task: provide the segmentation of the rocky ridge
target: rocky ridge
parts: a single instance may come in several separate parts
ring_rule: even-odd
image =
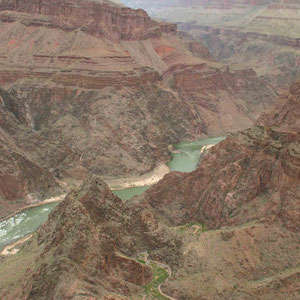
[[[61,0],[51,1],[43,1],[37,2],[30,0],[20,2],[13,0],[3,0],[0,5],[1,19],[4,22],[12,22],[16,21],[13,13],[6,14],[6,11],[20,12],[24,13],[25,19],[23,21],[24,25],[44,26],[50,28],[61,28],[66,31],[72,31],[78,29],[98,37],[107,37],[111,39],[119,40],[146,39],[152,37],[159,37],[164,33],[176,31],[176,25],[156,22],[149,17],[145,11],[141,10],[133,10],[129,8],[118,5],[108,0],[94,1],[82,1],[74,0],[66,2]],[[34,13],[34,18],[31,17]]]
[[[288,94],[284,96],[268,111],[261,116],[256,126],[250,129],[229,135],[226,139],[211,149],[196,171],[187,174],[176,172],[166,175],[164,179],[147,191],[142,197],[170,224],[178,226],[193,222],[204,224],[211,230],[204,234],[198,240],[184,245],[183,264],[176,274],[173,282],[167,284],[169,294],[180,299],[220,298],[225,299],[267,299],[273,297],[280,299],[293,299],[299,295],[299,246],[299,206],[300,192],[299,187],[300,155],[299,138],[300,128],[298,123],[300,91],[299,81],[291,86]],[[197,286],[192,282],[201,282],[201,287]]]
[[[298,81],[290,87],[290,91],[277,102],[259,118],[255,127],[229,135],[226,139],[211,149],[196,171],[189,173],[173,172],[165,176],[165,178],[144,194],[150,203],[176,225],[184,224],[196,219],[210,228],[219,228],[220,226],[235,225],[252,220],[252,213],[257,218],[258,212],[256,207],[275,201],[274,206],[281,211],[285,210],[276,202],[279,195],[280,201],[291,201],[288,196],[294,193],[296,200],[299,195],[298,183],[299,177],[299,135],[300,129],[298,120],[299,114],[300,85]],[[179,202],[182,207],[180,214],[174,209],[169,209],[173,204],[176,208]],[[175,189],[168,189],[172,182],[181,192]],[[262,209],[263,214],[275,213],[266,209]],[[175,210],[176,214],[172,214]]]
[[[141,261],[136,260],[139,253],[149,251],[151,259],[167,264],[172,268],[172,277],[160,287],[164,293],[176,299],[285,299],[294,299],[299,296],[300,260],[299,242],[300,156],[299,135],[300,129],[292,119],[297,117],[299,112],[300,86],[297,81],[285,96],[268,111],[262,115],[255,127],[231,135],[210,150],[196,170],[190,173],[172,172],[142,195],[124,203],[110,191],[106,184],[97,177],[91,177],[79,188],[69,193],[65,200],[53,210],[48,220],[23,247],[15,256],[5,258],[0,273],[0,296],[8,298],[27,297],[31,299],[50,297],[68,297],[72,299],[111,299],[108,297],[136,299],[152,299],[141,287],[151,281],[151,270]],[[10,275],[18,264],[19,269],[17,278]],[[269,126],[275,115],[275,124]],[[22,268],[19,262],[22,258]]]
[[[180,243],[177,239],[175,233],[161,223],[153,216],[150,208],[145,204],[137,205],[125,204],[111,192],[107,185],[98,177],[92,176],[85,181],[80,187],[67,195],[64,201],[53,210],[46,224],[42,226],[22,251],[24,253],[33,252],[36,262],[25,270],[27,279],[21,278],[22,284],[17,287],[11,282],[13,289],[1,288],[1,297],[9,298],[50,299],[62,298],[79,299],[112,299],[113,297],[128,296],[132,299],[138,299],[143,287],[152,280],[152,273],[151,268],[137,260],[136,256],[141,252],[147,250],[153,252],[151,257],[164,256],[171,248],[173,252],[173,263],[176,264]]]

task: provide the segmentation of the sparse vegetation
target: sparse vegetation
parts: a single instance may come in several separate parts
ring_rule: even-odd
[[[154,264],[151,264],[151,265],[153,272],[153,280],[148,284],[144,287],[144,290],[145,294],[155,299],[168,300],[168,298],[167,298],[161,294],[160,293],[158,289],[159,285],[165,281],[168,277],[168,272],[163,268],[159,267]]]
[[[194,226],[199,226],[199,229],[197,233],[202,233],[206,231],[207,231],[206,225],[202,223],[196,222],[192,222],[181,226],[175,227],[177,228],[175,229],[181,233],[185,232],[188,228],[190,228]]]
[[[142,259],[138,259],[138,263],[139,262],[143,264],[147,263]]]

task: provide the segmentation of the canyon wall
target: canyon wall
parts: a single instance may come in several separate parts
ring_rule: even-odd
[[[259,76],[263,76],[279,90],[288,87],[299,75],[300,40],[299,31],[299,13],[300,7],[298,1],[279,1],[271,0],[269,1],[195,1],[191,3],[175,2],[170,6],[166,8],[163,3],[158,4],[147,2],[126,1],[128,5],[147,9],[150,14],[155,17],[177,23],[180,29],[191,34],[195,39],[204,42],[213,57],[217,60],[227,64],[233,64],[239,66],[247,66],[254,69]]]
[[[40,25],[52,28],[61,28],[67,31],[79,29],[90,34],[100,37],[106,37],[117,40],[144,39],[151,37],[158,37],[164,32],[176,31],[176,25],[160,23],[156,22],[149,17],[145,11],[141,10],[133,10],[129,8],[117,5],[112,2],[104,0],[98,1],[81,1],[75,0],[66,2],[61,0],[51,1],[38,1],[28,0],[24,1],[12,0],[3,0],[0,4],[0,11],[12,11],[32,14],[37,15],[37,19],[28,21],[33,24],[39,22]],[[1,19],[11,23],[14,19],[13,16],[2,14]],[[38,20],[39,15],[45,16]]]
[[[197,225],[201,228],[214,229],[204,233],[199,239],[187,239],[183,249],[182,264],[172,281],[167,282],[166,292],[178,299],[199,299],[203,297],[229,299],[265,299],[269,297],[293,299],[298,295],[300,273],[297,263],[299,259],[299,250],[296,245],[299,241],[299,223],[300,137],[299,117],[300,109],[300,85],[297,81],[291,87],[288,93],[281,98],[271,109],[262,114],[255,127],[231,135],[210,150],[197,169],[191,173],[172,172],[145,193],[141,198],[148,202],[167,223],[174,226]],[[285,262],[284,253],[292,254],[289,264]],[[193,284],[196,280],[202,285]]]
[[[31,131],[27,126],[26,113],[24,114],[17,104],[17,100],[5,92],[4,90],[0,89],[0,137],[1,143],[0,150],[1,154],[0,183],[0,201],[1,209],[0,218],[12,214],[20,208],[29,205],[35,204],[38,200],[55,196],[61,194],[64,190],[50,170],[45,167],[45,161],[54,164],[64,159],[71,151],[66,145],[61,144],[59,149],[57,149],[56,142],[52,140],[46,139]]]
[[[50,215],[48,220],[19,250],[17,254],[0,258],[0,299],[74,298],[79,299],[143,299],[152,297],[147,291],[147,285],[156,278],[155,268],[138,257],[145,251],[151,260],[168,265],[170,278],[161,285],[162,292],[178,300],[221,299],[228,300],[249,299],[298,299],[300,277],[299,262],[300,134],[300,83],[295,82],[274,106],[269,107],[276,97],[268,77],[257,76],[259,69],[216,62],[202,43],[196,42],[190,37],[159,26],[159,35],[153,33],[151,22],[144,12],[125,9],[123,16],[119,7],[103,1],[72,2],[65,6],[71,18],[67,18],[61,2],[55,2],[61,13],[50,3],[2,1],[0,28],[0,78],[2,88],[0,92],[0,134],[2,159],[0,163],[0,189],[1,218],[34,201],[65,192],[64,187],[84,181],[80,186],[72,190]],[[108,178],[143,173],[170,159],[167,144],[189,139],[227,133],[238,129],[244,130],[229,134],[227,138],[209,151],[195,171],[190,173],[172,172],[142,195],[123,203],[98,176],[87,176],[90,172]],[[93,5],[107,10],[107,31],[98,29],[102,16],[95,17],[91,11]],[[87,17],[87,30],[81,26],[78,15]],[[253,124],[256,116],[267,107],[253,128],[243,129]],[[139,21],[145,32],[132,28]],[[118,23],[124,30],[113,28]],[[115,19],[109,12],[116,10]],[[129,19],[131,13],[134,19],[131,25]]]
[[[229,64],[249,66],[256,71],[257,75],[264,78],[275,87],[278,91],[283,88],[287,88],[291,82],[298,78],[299,74],[300,54],[299,44],[300,38],[289,37],[287,36],[265,33],[239,31],[233,28],[223,29],[210,26],[201,25],[199,26],[193,23],[182,24],[181,29],[191,33],[197,39],[201,39],[211,51],[212,55],[217,59],[225,63]]]
[[[273,102],[276,94],[267,80],[261,79],[250,68],[233,68],[213,60],[207,48],[200,41],[196,42],[191,36],[176,31],[176,26],[154,21],[142,10],[134,10],[104,1],[39,2],[33,1],[2,1],[0,7],[0,85],[14,100],[14,110],[31,136],[43,141],[30,148],[31,141],[22,132],[18,133],[18,147],[33,152],[32,161],[46,170],[58,181],[65,186],[78,186],[91,172],[109,179],[145,174],[171,158],[167,145],[184,140],[192,140],[202,137],[221,135],[251,126],[260,112]],[[6,192],[4,199],[22,206],[22,198],[34,192],[32,188],[18,193]],[[39,201],[47,197],[38,194],[38,184],[32,201]],[[11,179],[7,176],[6,181],[12,186]],[[3,211],[3,217],[8,213]]]
[[[108,187],[99,177],[91,176],[78,188],[70,192],[62,203],[53,210],[48,220],[22,247],[17,254],[4,258],[0,274],[0,297],[5,298],[22,298],[33,299],[46,297],[61,298],[77,298],[82,295],[97,299],[150,299],[159,292],[155,287],[150,293],[147,285],[158,277],[153,265],[160,263],[169,268],[172,275],[160,287],[164,294],[175,299],[223,299],[228,300],[247,299],[296,299],[299,294],[299,254],[300,140],[299,114],[300,110],[300,83],[296,82],[278,102],[261,116],[256,126],[230,135],[223,141],[211,148],[196,170],[190,173],[172,172],[142,195],[124,203],[110,191]],[[145,260],[138,258],[147,251]],[[17,275],[11,276],[18,267]]]
[[[291,87],[288,93],[281,98],[272,108],[261,115],[255,127],[229,135],[226,139],[213,148],[201,163],[198,169],[190,173],[173,172],[168,175],[151,189],[145,193],[145,197],[173,223],[179,225],[196,219],[210,228],[216,228],[227,225],[237,225],[253,218],[252,213],[257,217],[258,211],[254,208],[262,205],[261,213],[265,216],[271,212],[264,208],[263,199],[269,204],[273,200],[288,201],[293,189],[295,193],[294,199],[298,199],[299,163],[299,114],[300,84],[296,81]],[[185,209],[181,210],[180,214],[175,210],[170,209],[171,206],[177,207],[180,203]],[[172,184],[178,186],[177,190],[167,188]],[[281,207],[274,203],[274,207],[283,211]]]

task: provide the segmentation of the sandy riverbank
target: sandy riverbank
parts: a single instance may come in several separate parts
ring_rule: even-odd
[[[160,180],[167,174],[171,171],[167,165],[163,164],[157,167],[152,171],[146,174],[139,176],[130,177],[117,179],[106,180],[106,182],[112,190],[119,190],[129,188],[140,187],[152,185],[156,183]],[[62,201],[66,195],[66,193],[58,196],[46,199],[42,201],[31,204],[19,210],[13,214],[2,219],[0,219],[0,222],[6,220],[23,211],[27,209],[44,205],[50,203],[55,202]],[[216,144],[207,144],[200,150],[201,154],[206,152]],[[175,153],[180,153],[181,150],[169,150]],[[68,187],[64,187],[68,190]]]
[[[152,171],[146,174],[140,176],[110,180],[105,181],[112,190],[117,190],[129,188],[146,186],[151,185],[156,183],[163,178],[166,174],[170,172],[170,168],[166,165],[160,165]],[[67,194],[65,193],[58,196],[50,198],[28,205],[21,209],[20,209],[13,214],[6,217],[0,220],[1,222],[10,218],[21,212],[30,208],[36,207],[55,202],[62,201]]]
[[[146,174],[139,176],[130,177],[117,179],[105,180],[109,187],[113,190],[119,190],[129,188],[140,187],[152,185],[156,183],[160,180],[167,174],[171,171],[167,165],[163,164],[157,167],[152,171]],[[44,205],[50,203],[55,202],[62,201],[66,195],[66,193],[58,196],[46,199],[42,201],[31,204],[19,210],[13,214],[6,217],[0,220],[0,222],[6,220],[23,211],[27,209]],[[201,153],[206,152],[212,147],[216,144],[208,144],[201,149]],[[170,150],[175,153],[180,153],[180,150]],[[68,190],[68,187],[64,187]]]
[[[172,171],[170,169],[167,165],[163,164],[157,167],[152,171],[146,174],[139,176],[118,179],[108,180],[106,182],[112,190],[117,190],[129,188],[147,186],[152,185],[156,183],[160,180],[167,174]],[[215,144],[206,144],[208,145],[204,145],[200,151],[201,154],[206,154],[207,151],[211,148],[215,146]],[[182,152],[181,150],[177,150],[169,149],[169,151],[176,154],[180,154]]]
[[[106,182],[112,190],[117,190],[129,188],[146,186],[151,185],[156,183],[160,180],[167,174],[171,171],[169,167],[166,165],[161,165],[157,167],[152,171],[146,174],[139,176],[109,180],[106,181]]]
[[[109,180],[106,180],[106,182],[112,190],[117,190],[129,188],[139,187],[152,185],[156,183],[160,180],[167,174],[172,170],[166,165],[162,164],[154,169],[154,170],[146,174],[139,176]],[[38,202],[34,203],[23,208],[18,211],[12,215],[0,221],[6,220],[23,211],[30,208],[36,207],[55,202],[62,201],[67,194],[61,194],[61,195],[54,197]],[[32,236],[30,235],[15,242],[5,247],[0,253],[0,255],[4,256],[14,254],[19,250],[14,248],[24,242]],[[201,149],[201,154],[206,152],[216,144],[208,144]],[[179,152],[181,150],[175,150]]]
[[[0,251],[0,256],[5,256],[17,254],[16,253],[20,250],[17,248],[16,247],[22,244],[26,241],[31,238],[33,234],[28,235],[20,239],[15,242],[10,244]]]

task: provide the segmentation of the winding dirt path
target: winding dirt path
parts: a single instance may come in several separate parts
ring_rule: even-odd
[[[172,275],[172,272],[170,267],[167,265],[163,263],[157,261],[149,260],[148,258],[149,254],[147,253],[142,253],[140,254],[145,254],[145,257],[144,257],[146,264],[147,264],[151,263],[156,265],[162,268],[167,270],[168,274],[168,278],[158,286],[158,290],[160,293],[162,295],[170,300],[178,300],[164,293],[161,289],[162,284],[163,284],[168,281],[169,277],[173,276]],[[146,296],[145,295],[143,299],[145,299]]]
[[[201,226],[196,225],[192,225],[194,226],[190,226],[195,229],[193,233],[195,234],[199,231],[200,227]]]
[[[166,294],[161,290],[161,285],[164,283],[161,283],[158,287],[158,291],[165,297],[171,300],[178,300]],[[167,278],[165,282],[169,279]]]

